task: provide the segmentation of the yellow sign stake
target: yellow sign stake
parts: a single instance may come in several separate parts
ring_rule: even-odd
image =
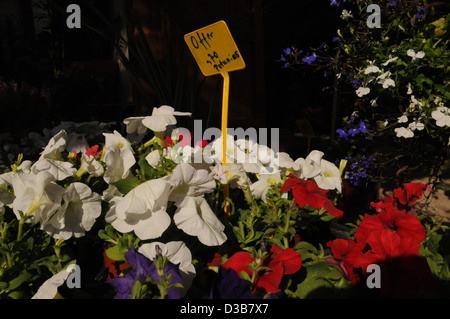
[[[223,86],[222,109],[222,120],[221,124],[222,144],[222,166],[228,166],[226,155],[227,145],[227,137],[228,115],[229,92],[230,82],[230,78],[228,72],[222,72],[223,82]],[[229,196],[229,184],[227,183],[224,187],[224,195],[225,205],[224,210],[227,216],[229,216],[231,212],[230,211],[230,204],[228,200]],[[228,175],[228,170],[225,174]]]
[[[229,72],[245,68],[245,63],[227,26],[224,21],[219,21],[210,25],[187,34],[184,37],[185,41],[194,57],[204,76],[208,76],[221,74],[223,78],[222,118],[221,126],[222,140],[222,166],[228,166],[226,157],[227,143],[228,110],[230,81]],[[227,183],[224,187],[225,212],[228,217],[230,214],[229,191],[229,186]]]

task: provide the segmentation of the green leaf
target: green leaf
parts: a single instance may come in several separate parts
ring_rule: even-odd
[[[134,285],[133,288],[130,298],[133,299],[140,299],[141,295],[142,286],[139,280],[137,280]]]
[[[9,294],[8,295],[9,298],[14,299],[22,299],[24,298],[24,294],[22,292],[18,291],[14,291]]]
[[[123,179],[112,183],[110,184],[116,186],[117,188],[121,193],[125,195],[130,191],[136,187],[141,184],[141,182],[138,178],[134,177],[134,178]]]
[[[113,260],[120,261],[124,261],[126,260],[124,255],[126,251],[124,251],[120,250],[119,245],[116,245],[105,250],[106,256]]]
[[[32,277],[32,275],[26,271],[22,271],[18,276],[9,282],[9,285],[8,290],[13,290],[17,288],[23,283],[28,280]]]
[[[306,298],[329,297],[343,297],[343,289],[350,285],[347,281],[343,280],[344,278],[343,274],[335,267],[329,265],[325,262],[319,262],[303,267],[306,272],[306,277],[302,282],[298,284],[295,293],[297,297],[302,299]]]
[[[149,180],[155,178],[156,172],[156,170],[149,164],[145,158],[147,154],[144,154],[140,159],[138,162],[138,164],[140,168],[142,176],[145,180]]]

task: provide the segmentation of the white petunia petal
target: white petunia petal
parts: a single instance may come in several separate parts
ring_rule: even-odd
[[[186,196],[181,202],[177,203],[177,209],[174,216],[175,225],[189,235],[193,236],[197,236],[200,242],[208,246],[217,246],[222,244],[226,241],[227,237],[224,232],[224,226],[213,212],[204,198]]]

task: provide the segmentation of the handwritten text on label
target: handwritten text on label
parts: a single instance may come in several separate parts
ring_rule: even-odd
[[[224,21],[220,21],[185,35],[185,40],[189,48],[201,70],[204,75],[208,76],[224,72],[228,72],[245,68],[245,63],[237,47],[225,22]]]

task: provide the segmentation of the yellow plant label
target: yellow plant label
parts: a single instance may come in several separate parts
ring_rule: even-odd
[[[245,68],[245,63],[239,50],[225,22],[222,20],[212,24],[187,34],[183,37],[201,70],[204,75],[207,76],[228,72]]]

